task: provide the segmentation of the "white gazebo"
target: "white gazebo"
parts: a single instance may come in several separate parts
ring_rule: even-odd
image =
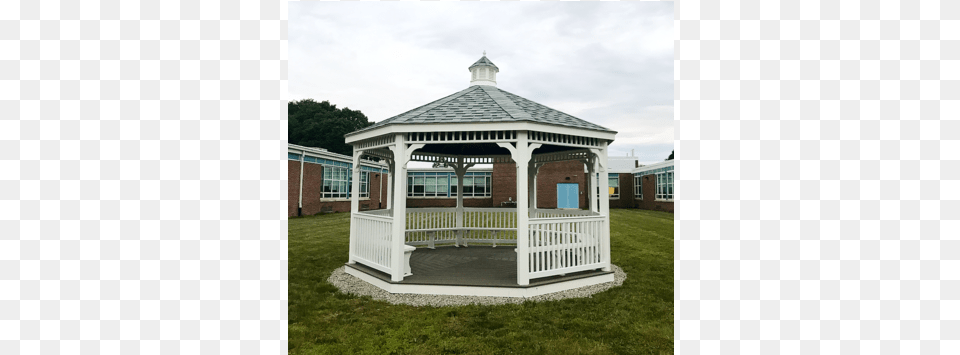
[[[526,297],[599,283],[613,281],[610,262],[608,181],[606,177],[608,146],[614,139],[616,132],[536,103],[495,87],[498,69],[485,55],[469,67],[472,84],[466,89],[346,135],[346,142],[354,147],[352,191],[360,191],[360,157],[375,157],[385,160],[389,167],[388,199],[385,210],[359,211],[358,194],[352,194],[350,244],[347,272],[390,292],[407,293],[516,296]],[[456,208],[406,208],[408,182],[407,167],[409,161],[445,163],[453,168],[457,177],[457,191],[462,193],[465,173],[476,164],[511,163],[516,165],[516,208],[465,208],[462,194],[458,193]],[[415,278],[408,265],[411,253],[426,253],[440,244],[453,244],[445,248],[463,247],[475,243],[467,249],[456,249],[458,253],[468,253],[478,248],[499,247],[498,252],[516,252],[516,283],[496,287],[432,283],[428,280],[409,283]],[[571,160],[583,162],[589,172],[588,209],[538,209],[536,202],[536,179],[539,168],[546,163]],[[430,248],[414,250],[414,245]],[[516,249],[502,246],[514,244]]]

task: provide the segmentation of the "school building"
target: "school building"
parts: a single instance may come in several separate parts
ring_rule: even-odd
[[[352,157],[317,148],[288,144],[288,216],[292,217],[331,212],[349,212],[352,183]],[[609,156],[608,178],[610,189],[610,208],[636,208],[673,212],[673,160],[642,166],[638,164],[636,158]],[[589,176],[584,164],[578,161],[562,161],[543,164],[536,177],[536,202],[538,208],[564,208],[579,209],[586,208]],[[516,196],[516,169],[513,163],[495,163],[490,167],[470,168],[464,177],[463,185],[464,207],[515,207]],[[453,168],[408,168],[406,206],[411,208],[424,207],[455,207],[458,181]],[[361,159],[360,210],[385,209],[390,191],[388,170],[385,163]]]

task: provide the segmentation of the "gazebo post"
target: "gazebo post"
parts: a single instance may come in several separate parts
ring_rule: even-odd
[[[391,280],[395,282],[402,281],[404,272],[403,248],[405,236],[406,223],[406,216],[405,212],[406,204],[406,167],[408,160],[406,145],[404,138],[404,134],[401,133],[396,135],[395,144],[390,147],[394,154],[393,165],[395,173],[390,175],[394,185],[393,191],[393,218],[391,248]]]
[[[589,201],[588,203],[590,211],[599,214],[598,200],[600,198],[598,194],[599,189],[597,179],[598,168],[597,165],[599,152],[595,154],[590,160],[588,165],[589,178],[588,197]]]
[[[527,131],[517,131],[517,142],[515,147],[507,143],[498,143],[500,146],[508,149],[516,165],[517,177],[516,185],[517,189],[517,285],[529,285],[529,217],[529,185],[528,180],[529,164],[532,155],[532,151],[541,146],[540,143],[529,144],[528,141]]]
[[[463,180],[467,169],[464,168],[463,157],[457,157],[457,162],[454,170],[457,177],[457,186],[456,209],[455,211],[456,215],[456,234],[455,247],[459,247],[462,243],[463,225],[463,215],[464,211],[463,202]]]
[[[351,203],[351,217],[359,211],[360,173],[361,175],[360,158],[364,151],[354,148],[353,154],[351,174],[352,174],[352,184],[350,193]],[[357,223],[353,223],[352,218],[351,219],[351,224],[349,242],[349,248],[350,252],[348,258],[348,264],[355,264],[355,250],[357,243]]]
[[[392,209],[393,201],[393,189],[394,179],[396,174],[396,170],[394,160],[388,159],[387,161],[388,169],[387,198],[385,209]],[[383,176],[381,173],[381,180]]]
[[[537,177],[539,169],[542,165],[541,163],[533,163],[529,168],[529,183],[530,199],[529,214],[530,218],[536,218],[535,212],[537,208]]]
[[[610,218],[609,199],[610,195],[609,190],[609,178],[607,172],[607,162],[608,158],[607,141],[602,141],[597,158],[597,164],[599,168],[600,178],[600,201],[599,203],[600,213],[604,218],[604,222],[602,230],[601,243],[602,262],[604,263],[603,271],[610,271]]]

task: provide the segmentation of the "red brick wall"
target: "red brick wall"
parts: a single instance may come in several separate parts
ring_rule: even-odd
[[[635,208],[663,211],[674,213],[674,202],[655,201],[656,187],[656,174],[651,174],[642,176],[643,182],[642,180],[643,199],[635,199]]]
[[[509,200],[516,201],[516,165],[513,163],[494,163],[491,179],[491,199],[492,197],[491,206],[499,207],[502,203]]]
[[[610,199],[610,208],[635,208],[634,185],[633,174],[627,173],[618,173],[619,179],[620,195],[619,199]]]
[[[321,212],[321,203],[320,203],[322,184],[322,166],[317,164],[308,163],[304,163],[302,202],[302,215],[313,215]]]
[[[369,174],[369,186],[370,191],[369,200],[369,209],[380,209],[385,207],[386,201],[386,184],[389,180],[389,174],[374,173],[372,172],[363,172]],[[383,194],[381,197],[381,189],[383,189]],[[362,208],[362,201],[361,202],[361,210]]]
[[[288,160],[288,217],[297,216],[298,213],[299,197],[300,162]]]

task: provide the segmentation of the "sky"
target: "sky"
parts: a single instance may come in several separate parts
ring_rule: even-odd
[[[361,111],[372,121],[380,121],[467,88],[471,78],[467,68],[485,53],[500,70],[496,87],[618,132],[609,152],[610,156],[626,156],[633,152],[642,165],[664,160],[674,148],[673,99],[673,2],[289,2],[288,41],[288,100],[314,99]]]

